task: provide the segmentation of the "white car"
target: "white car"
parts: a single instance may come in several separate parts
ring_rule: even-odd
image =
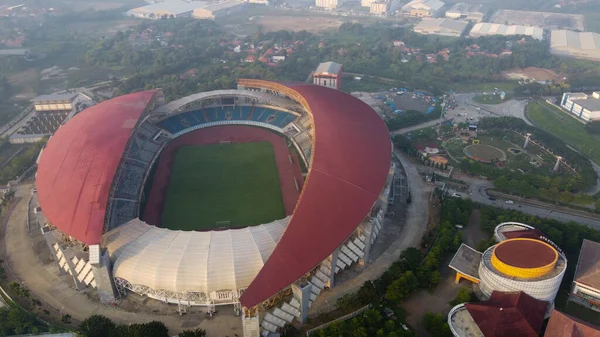
[[[453,193],[452,196],[452,197],[456,197],[460,198],[461,196],[461,195],[457,193]]]
[[[515,203],[511,200],[506,200],[505,202],[506,204],[510,204],[511,205]]]

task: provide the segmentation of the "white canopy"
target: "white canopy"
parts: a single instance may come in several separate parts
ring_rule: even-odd
[[[175,231],[148,225],[139,219],[135,219],[103,235],[103,247],[107,248],[113,261],[113,277],[125,279],[132,284],[145,286],[155,290],[164,290],[176,292],[202,292],[206,294],[217,291],[238,291],[247,287],[258,273],[273,251],[289,222],[290,216],[270,223],[257,226],[221,231]]]

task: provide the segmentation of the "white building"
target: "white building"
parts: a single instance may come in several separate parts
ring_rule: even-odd
[[[384,1],[379,1],[375,2],[370,3],[370,12],[371,14],[384,15],[388,13],[390,4],[388,2]]]
[[[553,30],[551,33],[550,51],[552,54],[592,60],[600,60],[600,34],[589,32],[577,32],[565,30]]]
[[[187,2],[180,0],[168,0],[166,1],[160,2],[136,8],[130,10],[126,13],[128,16],[132,16],[140,18],[153,19],[159,19],[165,17],[170,17],[172,16],[176,18],[181,17],[191,17],[195,9],[205,6],[207,3],[203,1],[197,1]]]
[[[447,18],[467,20],[478,22],[481,22],[486,14],[487,14],[487,10],[485,10],[483,4],[460,3],[456,3],[453,7],[446,11],[445,15]]]
[[[444,2],[437,0],[412,0],[401,8],[401,13],[403,16],[416,17],[437,17],[440,11],[445,4]]]
[[[194,9],[193,13],[193,17],[199,19],[214,19],[228,15],[232,13],[243,9],[245,2],[241,1],[229,1],[225,2],[217,3],[210,4],[204,7]]]
[[[478,23],[473,26],[470,32],[470,37],[475,37],[495,35],[501,35],[505,36],[516,35],[522,35],[529,36],[533,38],[542,41],[544,34],[544,30],[538,27],[515,25],[507,26],[509,25],[490,23]]]
[[[571,291],[569,295],[569,300],[575,302],[593,310],[600,312],[600,243],[584,239],[580,253]]]
[[[561,102],[561,107],[567,112],[585,121],[593,121],[600,120],[600,92],[594,92],[591,96],[584,93],[564,93]]]
[[[468,26],[468,21],[455,20],[443,18],[425,18],[418,24],[414,28],[414,32],[427,35],[438,35],[456,37],[460,37]]]
[[[323,8],[331,10],[342,6],[344,2],[344,0],[316,0],[315,5],[316,7]]]

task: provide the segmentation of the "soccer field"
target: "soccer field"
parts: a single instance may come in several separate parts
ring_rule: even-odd
[[[163,227],[175,230],[206,230],[224,227],[231,228],[262,224],[285,217],[285,213],[273,147],[270,142],[253,142],[249,143],[219,144],[199,146],[185,146],[178,148],[171,174],[162,219]]]

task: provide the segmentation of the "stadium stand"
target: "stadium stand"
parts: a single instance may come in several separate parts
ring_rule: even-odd
[[[162,128],[170,133],[175,134],[194,126],[211,122],[234,120],[246,120],[269,124],[277,127],[282,128],[297,119],[297,116],[291,113],[265,106],[255,105],[253,106],[230,106],[204,107],[199,110],[189,111],[169,117],[157,123]]]
[[[35,115],[32,119],[28,121],[26,125],[21,128],[17,133],[22,135],[25,134],[50,134],[54,133],[66,118],[70,111],[57,111],[53,112],[40,112]]]

